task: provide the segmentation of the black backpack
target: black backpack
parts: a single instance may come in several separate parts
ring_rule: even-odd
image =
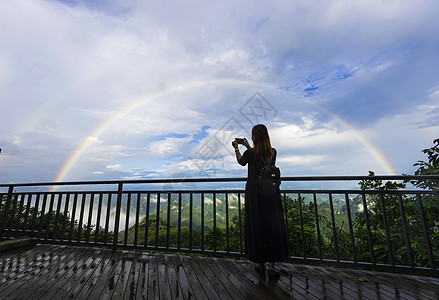
[[[280,176],[280,169],[273,164],[266,164],[261,167],[261,169],[259,177],[259,183],[260,191],[263,197],[270,197],[274,195],[278,190],[281,183]]]

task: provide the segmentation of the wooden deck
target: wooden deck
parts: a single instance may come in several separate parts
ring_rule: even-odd
[[[439,299],[439,279],[427,277],[300,265],[284,263],[278,265],[282,272],[281,278],[277,281],[269,281],[268,278],[259,276],[253,269],[253,264],[246,260],[241,260],[156,253],[145,253],[129,251],[119,251],[114,254],[111,250],[86,247],[73,247],[49,245],[39,245],[33,248],[26,248],[0,253],[0,299],[190,299]]]

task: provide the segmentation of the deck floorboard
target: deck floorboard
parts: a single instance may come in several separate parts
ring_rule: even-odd
[[[0,299],[116,299],[241,299],[363,299],[367,300],[380,299],[400,299],[404,300],[423,299],[439,299],[439,278],[360,270],[282,263],[276,264],[282,275],[278,281],[270,281],[267,275],[259,275],[254,269],[254,264],[248,260],[132,251],[121,251],[113,252],[109,249],[86,247],[76,247],[53,245],[38,245],[33,248],[23,248],[8,252],[0,253]]]

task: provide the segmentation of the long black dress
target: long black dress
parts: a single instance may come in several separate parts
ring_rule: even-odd
[[[244,166],[248,163],[248,177],[246,185],[245,210],[245,223],[246,251],[250,261],[257,263],[274,262],[283,261],[288,255],[288,251],[284,218],[281,201],[280,190],[273,197],[262,197],[259,191],[258,183],[261,167],[264,165],[256,160],[253,149],[247,149],[244,153],[239,161],[240,164]],[[276,150],[272,163],[274,164],[276,160]]]

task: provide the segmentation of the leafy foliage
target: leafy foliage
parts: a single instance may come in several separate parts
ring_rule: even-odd
[[[12,236],[12,230],[14,238],[24,235],[43,239],[54,240],[63,240],[84,241],[96,239],[99,242],[104,242],[105,238],[107,242],[113,242],[113,233],[108,231],[105,236],[105,230],[100,227],[97,231],[94,224],[89,226],[82,224],[80,225],[78,220],[72,220],[70,216],[69,212],[65,213],[60,211],[50,210],[44,213],[33,206],[27,206],[24,195],[14,197],[8,205],[7,196],[3,195],[0,202],[0,220],[3,221],[6,213],[5,232],[2,237],[8,237]]]
[[[428,162],[423,161],[419,161],[413,165],[419,168],[415,171],[415,175],[439,175],[439,138],[433,141],[434,146],[430,148],[422,150],[423,153],[427,154],[428,158]],[[414,186],[425,189],[434,190],[439,190],[439,182],[432,180],[424,180],[420,181],[410,181]]]

